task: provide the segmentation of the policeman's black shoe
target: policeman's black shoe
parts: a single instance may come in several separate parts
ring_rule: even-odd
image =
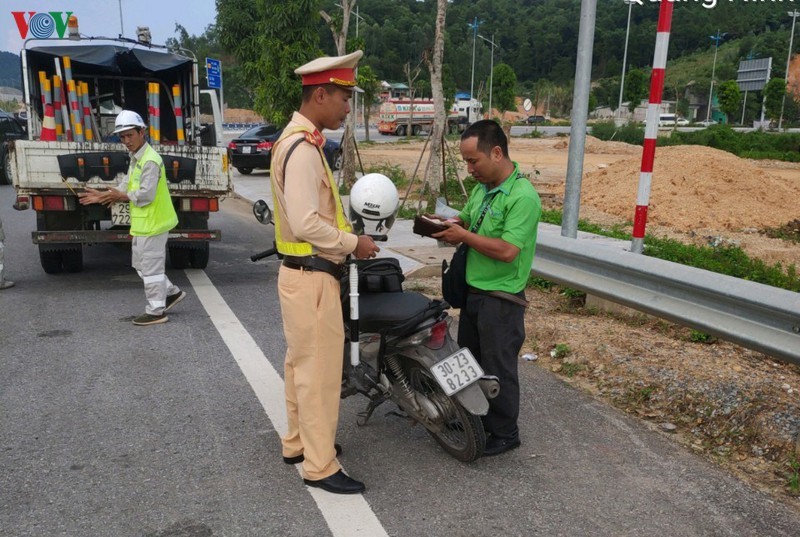
[[[164,311],[165,313],[169,311],[172,307],[181,301],[186,297],[186,291],[178,291],[177,293],[170,295],[166,296],[166,305]]]
[[[340,469],[338,472],[326,478],[319,480],[312,480],[304,479],[304,482],[307,486],[320,488],[328,492],[336,494],[358,494],[365,490],[365,484],[348,476]]]
[[[168,318],[166,314],[154,315],[146,313],[142,315],[137,317],[132,321],[134,325],[141,326],[146,326],[168,322]]]
[[[501,438],[490,436],[487,440],[485,448],[482,455],[486,457],[491,456],[495,456],[517,448],[521,446],[521,442],[519,437],[509,438]]]
[[[289,457],[283,456],[283,461],[284,463],[292,465],[300,463],[304,461],[304,454],[297,455],[299,456]],[[334,444],[335,449],[337,457],[342,455],[342,446],[339,444]]]

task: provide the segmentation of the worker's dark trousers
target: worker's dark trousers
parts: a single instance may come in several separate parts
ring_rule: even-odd
[[[467,298],[465,307],[461,309],[458,332],[458,344],[469,349],[483,368],[485,374],[498,376],[500,383],[500,393],[496,398],[489,400],[490,408],[488,414],[482,418],[485,431],[498,438],[514,438],[518,437],[519,396],[518,354],[525,339],[524,319],[525,307],[497,297],[470,293]],[[518,295],[524,298],[524,294]]]

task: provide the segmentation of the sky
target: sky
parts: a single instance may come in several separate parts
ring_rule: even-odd
[[[57,23],[53,25],[54,19],[49,13],[54,12],[65,21],[67,11],[78,17],[80,33],[89,36],[117,37],[121,32],[126,37],[135,38],[137,26],[149,26],[154,44],[164,44],[167,39],[175,36],[174,30],[176,22],[184,26],[190,35],[201,35],[208,25],[214,23],[216,18],[215,0],[1,0],[0,5],[0,50],[17,53],[21,50],[24,42],[13,12],[24,12],[24,25],[29,24],[30,11],[36,13],[34,27],[38,28],[39,36],[53,31],[51,37],[58,37]],[[32,36],[29,28],[27,38]],[[43,40],[36,44],[46,44]]]

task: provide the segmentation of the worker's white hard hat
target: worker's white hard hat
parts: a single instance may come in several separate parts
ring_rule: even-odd
[[[399,196],[395,185],[387,176],[377,173],[371,173],[365,175],[356,181],[350,192],[350,218],[356,234],[385,234],[393,225],[399,205]]]
[[[113,131],[114,135],[123,131],[135,128],[145,128],[146,126],[141,116],[136,112],[128,110],[124,110],[118,114],[115,120],[115,130]]]

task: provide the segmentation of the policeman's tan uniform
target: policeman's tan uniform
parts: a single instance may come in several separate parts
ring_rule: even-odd
[[[357,248],[358,240],[345,216],[332,174],[322,152],[325,139],[309,119],[296,111],[273,149],[271,179],[275,209],[276,241],[278,249],[285,257],[279,272],[278,289],[287,348],[285,359],[285,390],[288,430],[282,441],[284,457],[304,455],[303,470],[307,480],[322,480],[340,470],[334,447],[338,418],[342,372],[344,335],[339,278],[331,273],[338,271],[347,256]],[[362,53],[358,51],[347,56],[317,59],[294,71],[303,76],[303,85],[335,84],[345,87],[355,87],[354,69]]]

